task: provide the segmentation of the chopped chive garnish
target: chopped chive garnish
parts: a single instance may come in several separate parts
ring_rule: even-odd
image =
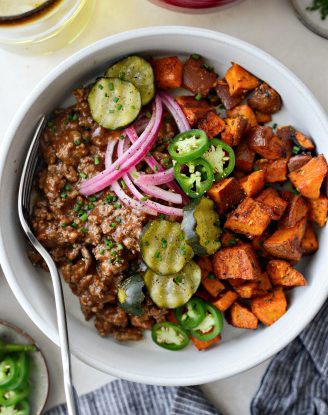
[[[109,109],[108,113],[109,112],[110,113],[114,113],[116,111],[113,109]]]
[[[193,59],[198,60],[200,57],[201,56],[197,53],[193,53],[191,56]]]
[[[122,219],[121,217],[116,217],[115,220],[117,223],[121,223]]]
[[[160,252],[158,251],[156,251],[154,255],[154,258],[159,259],[161,259],[162,258]]]
[[[100,160],[98,155],[97,154],[94,158],[94,163],[95,165],[99,165],[100,164]]]
[[[87,198],[89,199],[88,200],[91,202],[96,202],[97,199],[96,196],[91,196]]]
[[[109,83],[109,90],[112,91],[114,90],[114,84],[113,83]]]
[[[69,184],[65,184],[64,189],[68,191],[71,190],[72,186]]]
[[[300,151],[301,150],[300,147],[296,146],[293,146],[292,152],[295,154],[298,154]]]
[[[123,189],[126,189],[127,187],[123,179],[122,181],[121,179],[120,183]]]
[[[83,213],[80,217],[80,218],[82,222],[86,222],[88,218],[87,214],[85,213]]]
[[[112,195],[107,195],[106,198],[106,202],[110,203],[111,202],[115,199],[114,198]]]
[[[146,115],[146,117],[150,119],[152,115],[148,110],[145,115]]]
[[[60,195],[61,198],[63,199],[67,198],[67,193],[65,192],[61,192]]]
[[[71,225],[71,227],[75,228],[76,230],[78,226],[75,222],[72,222]]]
[[[114,97],[113,100],[114,103],[116,103],[120,100],[119,99],[118,97]]]
[[[88,210],[90,210],[94,208],[96,206],[92,203],[87,206]]]
[[[121,72],[120,72],[118,77],[120,80],[124,80],[125,78],[125,72],[123,71]]]
[[[182,276],[176,276],[174,279],[174,280],[177,284],[181,284],[182,282]]]
[[[274,123],[272,126],[273,129],[276,129],[278,125],[277,123]]]
[[[123,104],[118,104],[116,107],[117,110],[121,110],[123,106],[121,105]]]
[[[199,101],[202,99],[202,94],[198,93],[195,97],[196,100]]]
[[[234,239],[232,239],[229,241],[229,245],[232,246],[236,245],[236,240]]]
[[[78,138],[77,140],[74,140],[74,144],[77,146],[78,146],[82,143],[81,142]]]
[[[139,177],[137,173],[136,172],[132,172],[132,176],[137,179]]]
[[[67,226],[67,224],[66,223],[62,223],[61,226],[62,228],[66,228]]]
[[[117,171],[119,171],[121,167],[119,164],[116,168]]]
[[[165,219],[166,217],[166,215],[162,214],[160,214],[159,217],[161,219]]]
[[[124,135],[120,135],[119,138],[120,140],[124,140],[125,138],[125,136]]]
[[[148,241],[146,241],[144,242],[145,246],[149,246],[150,244],[150,242]]]
[[[117,246],[118,251],[119,250],[123,250],[123,246],[120,242]]]
[[[99,254],[102,255],[103,255],[105,251],[104,248],[102,248],[99,250]]]
[[[140,199],[143,203],[144,202],[148,200],[148,199],[149,198],[145,196]]]
[[[111,225],[111,227],[115,228],[116,227],[116,223],[114,222],[112,222]]]
[[[167,240],[163,238],[161,242],[162,242],[162,248],[165,249],[167,248]]]
[[[83,227],[81,229],[82,234],[83,233],[87,233],[87,228]]]
[[[104,241],[107,248],[110,249],[113,247],[113,241],[106,239]]]
[[[116,203],[115,202],[114,207],[117,209],[121,208],[121,204],[120,203]]]
[[[157,172],[158,172],[158,167],[156,164],[154,167],[154,171]]]
[[[88,144],[90,141],[91,140],[87,137],[83,137],[83,142],[86,144]]]
[[[99,84],[98,83],[98,88],[101,90],[104,88],[103,85]]]
[[[86,179],[88,177],[86,173],[82,172],[79,173],[79,174],[81,178]]]

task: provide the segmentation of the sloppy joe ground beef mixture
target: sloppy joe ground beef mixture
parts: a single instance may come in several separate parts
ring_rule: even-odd
[[[32,226],[37,239],[47,248],[72,291],[79,299],[82,311],[87,320],[94,318],[97,330],[103,336],[111,334],[119,341],[141,339],[143,330],[151,328],[154,323],[165,320],[166,309],[156,307],[148,296],[143,304],[144,310],[142,316],[130,316],[118,305],[117,294],[118,286],[133,263],[137,266],[139,247],[138,241],[142,228],[148,219],[146,214],[123,205],[111,191],[107,190],[95,196],[83,197],[78,190],[81,180],[92,177],[104,169],[105,153],[109,140],[120,140],[122,132],[106,130],[98,125],[91,117],[87,100],[88,88],[74,90],[77,103],[70,108],[56,110],[42,135],[40,149],[42,159],[37,180],[38,198],[33,211]],[[168,141],[177,133],[170,117],[164,116],[160,133],[152,155],[167,169],[170,159],[165,151]],[[34,251],[29,256],[35,264],[46,267]]]

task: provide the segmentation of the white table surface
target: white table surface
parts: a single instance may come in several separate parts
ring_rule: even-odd
[[[96,0],[96,8],[91,22],[81,36],[72,44],[52,54],[34,56],[29,53],[19,54],[0,48],[0,140],[4,134],[19,105],[41,78],[60,62],[76,51],[99,39],[118,32],[135,28],[159,25],[185,25],[202,27],[224,32],[248,41],[260,47],[280,60],[300,77],[310,88],[324,107],[328,110],[328,96],[327,92],[328,78],[328,41],[321,38],[308,31],[296,18],[288,0],[246,0],[235,7],[211,14],[191,15],[178,13],[161,9],[145,0]],[[59,349],[39,331],[22,309],[11,292],[4,277],[0,273],[0,318],[18,325],[30,333],[38,342],[45,354],[50,369],[51,385],[47,408],[51,407],[64,401]],[[257,367],[239,375],[203,386],[203,389],[224,415],[249,415],[249,403],[260,383],[261,378],[269,362],[265,362]],[[89,367],[73,358],[74,381],[79,394],[88,392],[114,379]]]

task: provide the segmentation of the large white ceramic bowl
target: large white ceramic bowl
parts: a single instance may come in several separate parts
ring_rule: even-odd
[[[112,61],[130,54],[158,55],[199,53],[208,59],[222,76],[232,60],[237,62],[276,88],[282,96],[284,104],[283,110],[274,118],[274,122],[293,124],[315,139],[319,151],[328,154],[328,123],[326,115],[307,87],[279,62],[254,46],[224,34],[190,27],[157,27],[119,34],[100,41],[74,55],[60,65],[42,80],[25,102],[12,123],[2,144],[0,167],[1,171],[0,192],[0,254],[1,264],[10,285],[18,300],[30,317],[51,340],[58,342],[53,296],[49,276],[32,266],[26,255],[26,243],[19,226],[17,212],[17,188],[22,165],[33,130],[41,113],[48,114],[65,100],[74,87],[102,73]],[[327,261],[328,240],[327,229],[323,229],[319,235],[320,251],[301,266],[309,286],[291,290],[288,311],[274,326],[253,331],[235,329],[226,324],[223,331],[221,344],[205,352],[199,352],[191,346],[180,352],[170,352],[155,346],[148,336],[144,341],[125,344],[118,344],[110,338],[101,338],[91,323],[84,321],[76,298],[66,289],[66,296],[71,344],[73,352],[78,358],[92,366],[115,376],[149,384],[176,385],[200,384],[236,374],[260,363],[280,350],[299,334],[315,315],[325,300],[328,292]]]

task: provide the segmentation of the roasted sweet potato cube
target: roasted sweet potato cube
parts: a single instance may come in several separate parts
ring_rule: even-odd
[[[282,287],[277,287],[272,291],[274,292],[251,299],[251,310],[260,321],[265,325],[270,326],[279,319],[282,315],[286,313],[287,303],[285,295],[283,291]]]
[[[257,281],[258,285],[257,293],[260,294],[260,293],[264,293],[271,290],[272,289],[272,285],[268,275],[267,272],[262,272],[259,277]]]
[[[221,235],[220,239],[222,247],[229,247],[234,246],[241,243],[236,234],[233,233],[225,229]]]
[[[223,214],[227,211],[231,209],[236,205],[243,199],[245,195],[243,190],[238,181],[235,178],[231,177],[229,178],[223,179],[217,182],[208,190],[207,194],[210,198],[214,200],[217,205],[220,214]]]
[[[260,202],[270,215],[272,220],[279,220],[282,216],[288,204],[285,200],[281,198],[276,190],[270,187],[261,192],[261,193],[256,199],[256,201]]]
[[[235,327],[239,328],[250,329],[257,329],[258,325],[258,318],[246,307],[236,302],[232,306],[230,310],[229,323]]]
[[[215,72],[209,68],[202,57],[193,55],[188,58],[183,67],[183,86],[187,89],[193,92],[195,95],[200,94],[205,98],[208,94],[210,89],[214,86],[217,76]]]
[[[268,262],[266,269],[270,279],[274,286],[282,286],[287,287],[302,286],[307,284],[306,280],[302,274],[291,266],[287,261],[281,260],[272,260]]]
[[[190,338],[193,343],[198,350],[201,351],[207,349],[211,346],[218,343],[221,339],[221,337],[222,336],[218,335],[215,337],[213,339],[204,341],[205,340],[200,340],[191,335],[190,334]]]
[[[220,295],[218,299],[216,299],[212,304],[222,312],[226,311],[233,303],[237,300],[238,296],[235,291],[229,290]]]
[[[263,113],[270,114],[276,113],[280,110],[282,105],[282,101],[280,96],[277,91],[264,82],[263,82],[251,93],[248,99],[248,103],[250,107]]]
[[[213,112],[213,107],[206,102],[206,101],[202,99],[198,101],[192,96],[180,96],[175,98],[184,113],[191,127],[195,126],[198,121],[205,117],[208,112]]]
[[[251,198],[247,197],[244,201],[240,203],[236,209],[229,215],[224,227],[229,229],[235,232],[243,234],[249,237],[253,237],[261,235],[267,227],[271,221],[271,217],[267,210],[260,203],[256,201]]]
[[[264,241],[270,236],[268,232],[269,231],[265,231],[262,235],[252,238],[251,242],[252,244],[252,246],[256,253],[257,255],[267,258],[272,256],[265,250],[264,245]]]
[[[237,293],[239,297],[246,299],[248,299],[252,297],[256,293],[258,286],[258,285],[257,281],[250,281],[248,282],[244,282],[244,283],[240,285],[235,287],[234,289]]]
[[[227,117],[234,118],[241,117],[247,120],[247,125],[246,129],[247,131],[251,129],[253,127],[257,126],[257,120],[255,115],[253,111],[248,105],[244,104],[239,106],[238,106],[231,110],[227,110]]]
[[[229,88],[229,92],[231,96],[236,97],[244,95],[245,93],[254,89],[259,85],[259,81],[256,77],[239,65],[234,62],[231,67],[226,71],[225,78],[228,84]]]
[[[306,226],[306,219],[302,219],[301,221],[296,224],[296,226],[288,228],[280,229],[274,232],[264,243],[264,247],[267,251],[271,255],[278,258],[287,259],[293,261],[298,261],[301,257],[302,254],[300,245],[304,235]]]
[[[257,195],[263,188],[266,182],[266,176],[264,171],[263,170],[259,170],[254,172],[247,176],[239,180],[239,182],[245,193],[247,197],[253,197]]]
[[[208,112],[204,118],[200,120],[198,124],[198,128],[203,130],[206,134],[208,138],[212,138],[216,136],[220,133],[225,129],[225,123],[223,119],[218,115],[214,112]]]
[[[243,245],[227,248],[223,248],[214,254],[213,260],[214,274],[220,279],[224,279],[241,278],[245,280],[253,280],[257,278],[261,271],[258,259],[251,245],[249,244],[243,244]]]
[[[299,169],[302,167],[311,160],[312,156],[307,154],[301,154],[292,157],[289,159],[287,167],[288,167],[288,171],[291,172]]]
[[[293,227],[303,218],[307,217],[308,211],[308,204],[301,195],[294,195],[288,207],[285,212],[284,216],[281,219],[278,224],[279,228],[289,227]]]
[[[254,167],[255,170],[264,170],[266,177],[266,182],[269,183],[283,182],[287,180],[287,165],[288,159],[266,160],[268,159],[260,159],[255,162]]]
[[[226,118],[225,121],[225,128],[221,135],[221,139],[227,144],[231,146],[235,146],[238,145],[242,138],[246,130],[247,126],[247,121],[242,117],[237,117],[235,118]]]
[[[215,85],[215,89],[218,96],[221,100],[222,103],[227,110],[229,110],[240,104],[243,99],[243,97],[232,97],[229,92],[229,87],[225,80],[217,80]]]
[[[225,287],[222,283],[222,282],[217,279],[213,272],[213,267],[211,259],[208,257],[202,257],[197,260],[197,262],[201,269],[201,283],[204,288],[208,291],[211,296],[216,297],[217,297],[219,293],[225,289]]]
[[[280,189],[279,194],[283,200],[284,199],[287,203],[290,203],[293,198],[295,194],[295,192],[288,190],[281,190]]]
[[[297,190],[304,196],[310,199],[318,199],[320,195],[320,189],[327,172],[327,163],[325,158],[323,154],[321,154],[313,158],[307,163],[299,169],[294,171],[289,174],[289,178]]]
[[[301,243],[301,250],[303,255],[311,255],[318,250],[318,241],[314,230],[312,224],[308,222],[306,228],[304,236]]]
[[[236,147],[235,152],[235,158],[236,168],[244,172],[248,173],[252,172],[255,158],[255,152],[253,152],[245,142],[242,142]]]
[[[158,88],[166,89],[173,88],[179,88],[182,84],[182,80],[183,64],[177,56],[173,56],[171,57],[167,57],[155,59],[151,62],[154,72],[155,79],[155,83]]]
[[[307,151],[313,151],[315,148],[315,146],[313,142],[310,137],[299,131],[296,131],[295,134],[295,140],[298,145],[299,146],[303,149]]]
[[[258,154],[267,159],[272,160],[286,158],[288,153],[285,142],[277,136],[273,134],[273,129],[269,126],[256,126],[251,129],[248,138],[248,144],[251,149]]]
[[[255,116],[258,124],[264,124],[271,121],[272,119],[272,118],[271,114],[261,113],[263,112],[258,111],[254,111]]]
[[[320,195],[318,199],[310,199],[308,200],[309,206],[309,219],[314,222],[320,227],[326,226],[325,225],[327,220],[328,204],[328,199],[325,195]]]

